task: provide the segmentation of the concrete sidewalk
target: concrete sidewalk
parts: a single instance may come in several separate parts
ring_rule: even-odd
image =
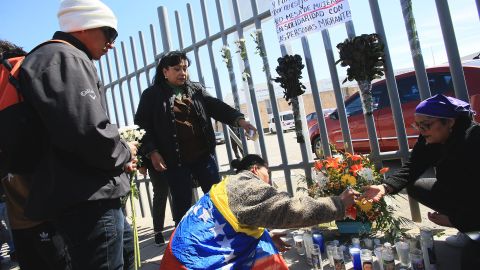
[[[142,270],[158,270],[162,259],[166,244],[159,247],[154,244],[152,222],[150,218],[142,218],[138,220],[139,228],[139,235],[141,248]],[[438,262],[437,267],[438,270],[459,270],[460,256],[460,250],[452,247],[445,243],[444,239],[448,236],[456,234],[457,230],[442,228],[443,234],[442,236],[435,236],[435,249]],[[282,254],[291,270],[295,270],[314,269],[307,264],[305,256],[298,255],[294,248]],[[338,240],[341,236],[336,233],[336,228],[332,227],[325,232],[326,237],[333,237]],[[165,238],[168,240],[173,230],[173,226],[169,225],[164,232]],[[329,266],[325,256],[322,255],[324,270],[334,269]],[[347,261],[346,269],[353,269],[352,261]],[[417,228],[413,228],[408,232],[414,234],[419,232]],[[398,260],[396,270],[400,267]],[[328,238],[326,240],[334,240]],[[293,231],[292,229],[287,232]]]

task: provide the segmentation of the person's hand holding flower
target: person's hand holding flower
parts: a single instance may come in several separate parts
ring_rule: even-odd
[[[350,188],[348,188],[344,190],[339,196],[346,209],[352,206],[355,202],[355,198],[360,195],[360,193]]]
[[[365,186],[363,189],[363,193],[361,197],[362,198],[364,198],[368,200],[373,200],[373,202],[379,202],[387,193],[386,189],[384,185],[372,185],[368,186]]]

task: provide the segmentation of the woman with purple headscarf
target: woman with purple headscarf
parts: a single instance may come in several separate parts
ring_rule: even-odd
[[[457,228],[461,233],[462,239],[462,269],[480,269],[480,243],[478,237],[480,229],[480,219],[474,206],[478,204],[477,197],[480,190],[480,176],[479,172],[480,164],[480,126],[472,120],[473,113],[469,104],[458,99],[438,94],[423,101],[416,107],[414,127],[421,133],[412,151],[409,159],[402,168],[385,179],[382,185],[371,186],[365,190],[364,196],[368,199],[378,200],[387,194],[394,194],[408,186],[407,192],[410,196],[436,212],[428,213],[428,218],[438,225]],[[420,178],[425,171],[431,167],[435,168],[436,178]]]

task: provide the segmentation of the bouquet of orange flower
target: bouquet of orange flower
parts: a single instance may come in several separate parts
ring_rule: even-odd
[[[322,160],[315,161],[312,171],[312,179],[308,183],[308,194],[313,197],[336,196],[340,195],[345,189],[350,188],[361,192],[365,186],[381,184],[385,173],[390,169],[387,168],[377,169],[374,164],[367,155],[354,155],[349,153],[337,152],[337,154]],[[347,209],[346,218],[356,221],[373,223],[372,232],[376,232],[380,231],[395,237],[401,235],[400,224],[406,222],[401,218],[397,218],[393,216],[393,207],[387,204],[384,198],[377,202],[370,201],[364,198],[359,197],[353,206]]]

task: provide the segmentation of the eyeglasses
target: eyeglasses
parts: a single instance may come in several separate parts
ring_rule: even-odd
[[[411,126],[418,131],[420,131],[424,132],[430,130],[432,126],[436,121],[432,121],[430,122],[419,122],[421,123],[416,122],[412,123],[412,125]]]
[[[118,35],[117,31],[113,28],[105,26],[106,27],[101,27],[101,29],[108,43],[113,44]]]

